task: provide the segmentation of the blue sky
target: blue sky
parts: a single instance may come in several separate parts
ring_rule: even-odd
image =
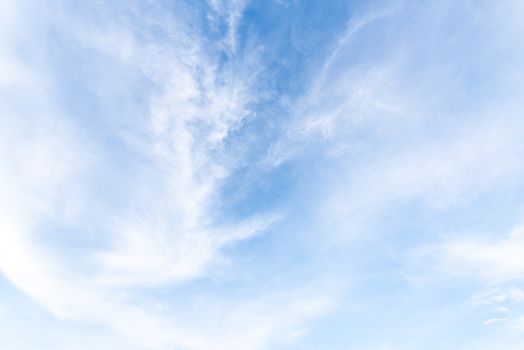
[[[0,16],[0,349],[252,350],[278,349],[377,350],[454,349],[463,350],[522,349],[524,345],[524,26],[524,5],[518,0],[357,1],[239,0],[177,1],[61,1],[3,0]]]

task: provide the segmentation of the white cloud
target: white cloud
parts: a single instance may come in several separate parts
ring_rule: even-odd
[[[9,2],[8,21],[0,21],[0,89],[0,165],[0,270],[14,285],[62,320],[101,328],[142,348],[178,347],[192,350],[263,349],[278,343],[292,343],[306,331],[308,322],[333,308],[336,293],[310,290],[302,285],[282,286],[274,294],[252,293],[231,301],[221,293],[209,298],[197,288],[211,267],[226,266],[225,248],[262,233],[281,216],[271,213],[223,224],[220,217],[220,187],[247,160],[228,141],[255,114],[251,109],[265,91],[257,91],[262,64],[256,49],[237,56],[240,44],[238,31],[247,2],[209,0],[209,18],[219,28],[226,28],[216,46],[200,35],[191,20],[166,13],[159,7],[145,13],[138,3],[122,11],[109,11],[109,5],[91,16],[59,4],[44,11],[49,20],[22,20],[33,24],[20,33],[22,14]],[[267,163],[273,168],[298,155],[306,157],[313,148],[327,158],[321,173],[322,196],[313,201],[315,220],[328,224],[328,230],[307,227],[323,238],[313,245],[330,239],[323,233],[335,231],[346,237],[369,232],[357,223],[373,222],[388,208],[400,203],[417,202],[432,210],[447,210],[470,204],[482,194],[506,186],[517,186],[523,174],[522,155],[521,93],[508,71],[517,64],[510,64],[488,82],[505,90],[488,98],[468,95],[468,78],[463,65],[470,57],[444,68],[437,60],[457,53],[434,46],[429,47],[442,55],[424,59],[417,75],[405,72],[427,47],[419,35],[390,37],[405,52],[390,54],[367,65],[359,61],[360,38],[372,24],[380,27],[402,15],[388,8],[352,18],[301,96],[291,103],[289,121],[268,154]],[[476,239],[451,241],[439,250],[439,258],[493,283],[523,278],[523,230],[517,229],[506,238],[490,241]],[[513,305],[522,302],[519,288],[506,288],[474,301],[494,308],[495,317],[486,318],[485,325],[522,318]],[[58,45],[79,53],[70,67],[50,67],[61,52],[47,53],[47,42],[35,43],[27,38],[50,28],[65,35]],[[78,83],[96,108],[85,107],[93,124],[105,119],[92,131],[66,107],[79,96],[63,92]],[[409,31],[433,33],[432,23],[424,23],[433,9],[409,12],[415,22]],[[14,45],[39,54],[22,60]],[[195,290],[180,292],[195,280]],[[67,75],[65,85],[59,85],[60,74]],[[451,95],[472,103],[457,103]]]
[[[478,291],[467,301],[466,305],[473,308],[483,310],[486,314],[486,320],[482,323],[487,326],[499,323],[503,325],[519,331],[523,329],[520,325],[524,316],[524,291],[519,287],[524,277],[524,262],[522,258],[523,240],[523,225],[518,225],[507,234],[479,234],[455,235],[459,237],[448,238],[444,243],[417,250],[417,269],[422,269],[424,274],[440,281],[445,280],[456,279],[473,284]]]
[[[485,40],[495,38],[505,41],[508,34],[521,24],[515,23],[503,28],[496,28],[501,10],[479,23],[460,5],[445,2],[426,7],[413,7],[406,3],[375,10],[361,16],[354,16],[318,71],[313,74],[309,90],[290,107],[292,118],[277,141],[269,149],[266,160],[268,166],[278,166],[297,156],[307,158],[309,153],[325,157],[321,172],[329,185],[318,190],[326,192],[321,205],[315,205],[320,220],[330,223],[326,229],[352,238],[366,231],[366,224],[376,222],[385,209],[401,204],[416,202],[430,209],[439,211],[468,206],[480,195],[512,186],[517,186],[524,169],[521,161],[524,151],[520,141],[524,135],[520,116],[522,96],[519,88],[508,90],[514,84],[512,76],[520,69],[520,64],[512,61],[507,67],[497,56],[505,52],[515,57],[524,57],[520,46],[501,47]],[[492,66],[500,66],[500,75],[483,75],[482,84],[499,87],[489,96],[476,96],[469,77],[478,73],[479,58],[468,53],[463,55],[460,47],[469,43],[471,52],[482,53]],[[366,54],[370,44],[365,38],[365,29],[372,25],[376,32],[388,32],[389,47],[372,59]],[[437,30],[441,24],[458,19],[453,45],[444,45],[448,37]],[[465,35],[472,27],[486,30],[473,41]],[[400,23],[404,23],[406,13],[412,23],[408,33]],[[462,61],[445,61],[443,57],[460,57]],[[431,47],[433,53],[429,58],[423,53]],[[477,4],[483,11],[488,4]]]
[[[199,295],[182,295],[181,309],[161,308],[140,293],[144,289],[168,283],[176,295],[177,283],[202,277],[209,266],[223,260],[222,248],[264,231],[277,217],[272,213],[220,226],[215,213],[220,185],[238,165],[230,160],[226,141],[251,113],[248,106],[256,97],[250,89],[259,69],[249,66],[239,69],[221,66],[215,56],[217,48],[210,47],[182,21],[174,22],[170,18],[141,16],[144,26],[150,20],[161,27],[171,44],[156,41],[142,32],[136,32],[125,20],[106,26],[75,16],[65,7],[46,9],[57,14],[50,20],[28,28],[29,32],[49,27],[66,28],[69,46],[85,48],[107,65],[94,64],[96,75],[83,78],[81,69],[75,74],[99,100],[103,112],[106,101],[129,94],[137,80],[144,77],[152,87],[147,92],[147,118],[123,105],[117,114],[128,114],[124,124],[107,121],[108,133],[123,145],[132,170],[111,162],[111,145],[102,144],[97,135],[81,128],[63,107],[65,103],[46,61],[46,43],[35,44],[15,30],[9,33],[9,39],[19,45],[37,45],[43,61],[26,63],[14,54],[11,42],[2,47],[2,60],[12,67],[0,80],[5,87],[19,86],[19,95],[25,105],[38,104],[28,111],[13,104],[4,104],[0,135],[0,271],[20,290],[60,319],[103,328],[140,348],[227,349],[242,343],[244,349],[261,349],[271,342],[289,340],[303,330],[307,321],[329,309],[330,301],[305,292],[292,299],[295,287],[289,291],[283,286],[280,299],[262,296],[229,303],[229,308],[220,310],[215,323],[202,328],[206,315],[190,322],[192,302]],[[223,15],[229,27],[227,45],[234,54],[236,30],[243,8],[243,2],[232,2]],[[113,208],[103,202],[109,197],[104,191],[125,192],[124,205]],[[53,235],[61,235],[67,231],[67,242],[58,244]],[[22,17],[12,18],[13,28],[21,28]],[[115,81],[114,70],[127,73],[120,76],[124,81]],[[126,132],[145,136],[138,142]],[[123,125],[130,130],[116,130]],[[110,188],[117,181],[119,189]]]
[[[223,39],[223,44],[228,52],[232,55],[236,53],[238,41],[237,37],[238,35],[238,28],[244,11],[247,5],[248,1],[244,0],[208,0],[208,3],[213,11],[208,17],[213,21],[217,27],[217,22],[225,21],[227,27],[225,35]]]
[[[524,258],[521,251],[524,247],[524,226],[516,226],[509,234],[502,238],[498,237],[497,238],[485,239],[473,237],[451,240],[440,248],[441,252],[439,255],[441,259],[451,266],[460,266],[460,269],[454,268],[459,271],[468,271],[475,274],[478,277],[485,278],[494,282],[501,282],[516,279],[518,280],[524,278]],[[524,300],[522,292],[512,288],[509,294],[503,296],[504,300],[496,300],[501,302],[510,297]]]

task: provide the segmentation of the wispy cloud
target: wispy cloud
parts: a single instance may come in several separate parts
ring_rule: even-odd
[[[332,18],[323,19],[325,3],[224,1],[212,0],[205,2],[80,4],[50,1],[39,7],[30,1],[6,2],[0,20],[0,269],[7,282],[0,285],[0,294],[24,307],[0,301],[0,322],[14,325],[0,330],[18,349],[34,345],[16,335],[29,330],[49,348],[169,348],[193,350],[300,348],[366,349],[469,348],[519,348],[522,322],[523,234],[520,225],[507,233],[508,221],[519,210],[523,176],[522,69],[522,7],[516,0],[504,5],[485,2],[427,2],[381,1],[368,5],[333,2]],[[17,314],[18,307],[38,314],[26,325]],[[294,44],[316,38],[314,51],[303,50]],[[300,32],[299,25],[310,21],[316,26]],[[55,336],[65,329],[72,330],[71,336]],[[312,322],[329,313],[326,323]],[[454,325],[469,325],[458,334]]]
[[[187,306],[171,315],[171,309],[159,310],[141,295],[140,289],[192,280],[203,276],[208,266],[221,260],[221,248],[264,231],[275,218],[274,213],[263,214],[243,221],[219,224],[216,206],[220,204],[218,188],[237,165],[229,161],[227,139],[252,114],[249,105],[257,99],[253,90],[259,69],[249,66],[257,57],[246,57],[242,70],[233,70],[236,58],[229,63],[220,62],[219,53],[225,50],[232,56],[236,49],[236,32],[244,4],[213,4],[219,20],[228,26],[224,47],[212,45],[184,19],[153,11],[152,16],[141,13],[138,4],[122,8],[131,18],[106,22],[106,13],[81,18],[69,5],[48,8],[58,13],[54,20],[41,22],[27,31],[67,29],[68,49],[88,50],[95,63],[84,61],[88,66],[73,73],[92,95],[102,101],[94,103],[110,120],[93,119],[93,128],[81,130],[81,125],[64,110],[56,109],[64,97],[56,87],[70,76],[50,77],[55,67],[22,66],[18,57],[9,61],[15,69],[9,69],[10,75],[2,74],[3,82],[10,87],[20,86],[19,98],[29,105],[42,100],[39,110],[24,111],[16,105],[5,107],[2,130],[2,174],[0,183],[2,216],[0,266],[2,273],[21,290],[61,319],[82,321],[108,328],[146,348],[225,349],[241,344],[246,349],[258,349],[274,339],[287,339],[298,331],[304,321],[324,311],[324,301],[304,295],[291,303],[285,289],[281,298],[239,301],[219,311],[218,319],[226,319],[226,326],[218,329],[212,324],[203,327],[204,320],[182,322],[183,315],[189,317]],[[145,93],[142,106],[135,103],[118,107],[106,102],[136,93]],[[47,228],[69,232],[68,242],[53,247],[51,233]],[[13,32],[3,51],[7,61],[16,41],[25,40],[24,33]],[[109,197],[107,191],[125,197],[100,211],[95,206]],[[125,157],[118,163],[110,163],[116,147],[121,147]],[[114,141],[108,143],[96,133],[105,126]],[[49,50],[42,44],[42,61],[51,58]],[[148,91],[135,88],[141,79],[149,85]],[[21,17],[16,17],[12,25],[18,28]],[[83,75],[93,68],[97,76]],[[129,23],[139,21],[138,31]],[[96,221],[82,228],[92,216]],[[197,296],[183,296],[190,303]],[[108,167],[111,171],[99,170],[98,166]],[[120,117],[120,113],[127,113],[127,120]],[[146,114],[137,113],[136,106]]]

